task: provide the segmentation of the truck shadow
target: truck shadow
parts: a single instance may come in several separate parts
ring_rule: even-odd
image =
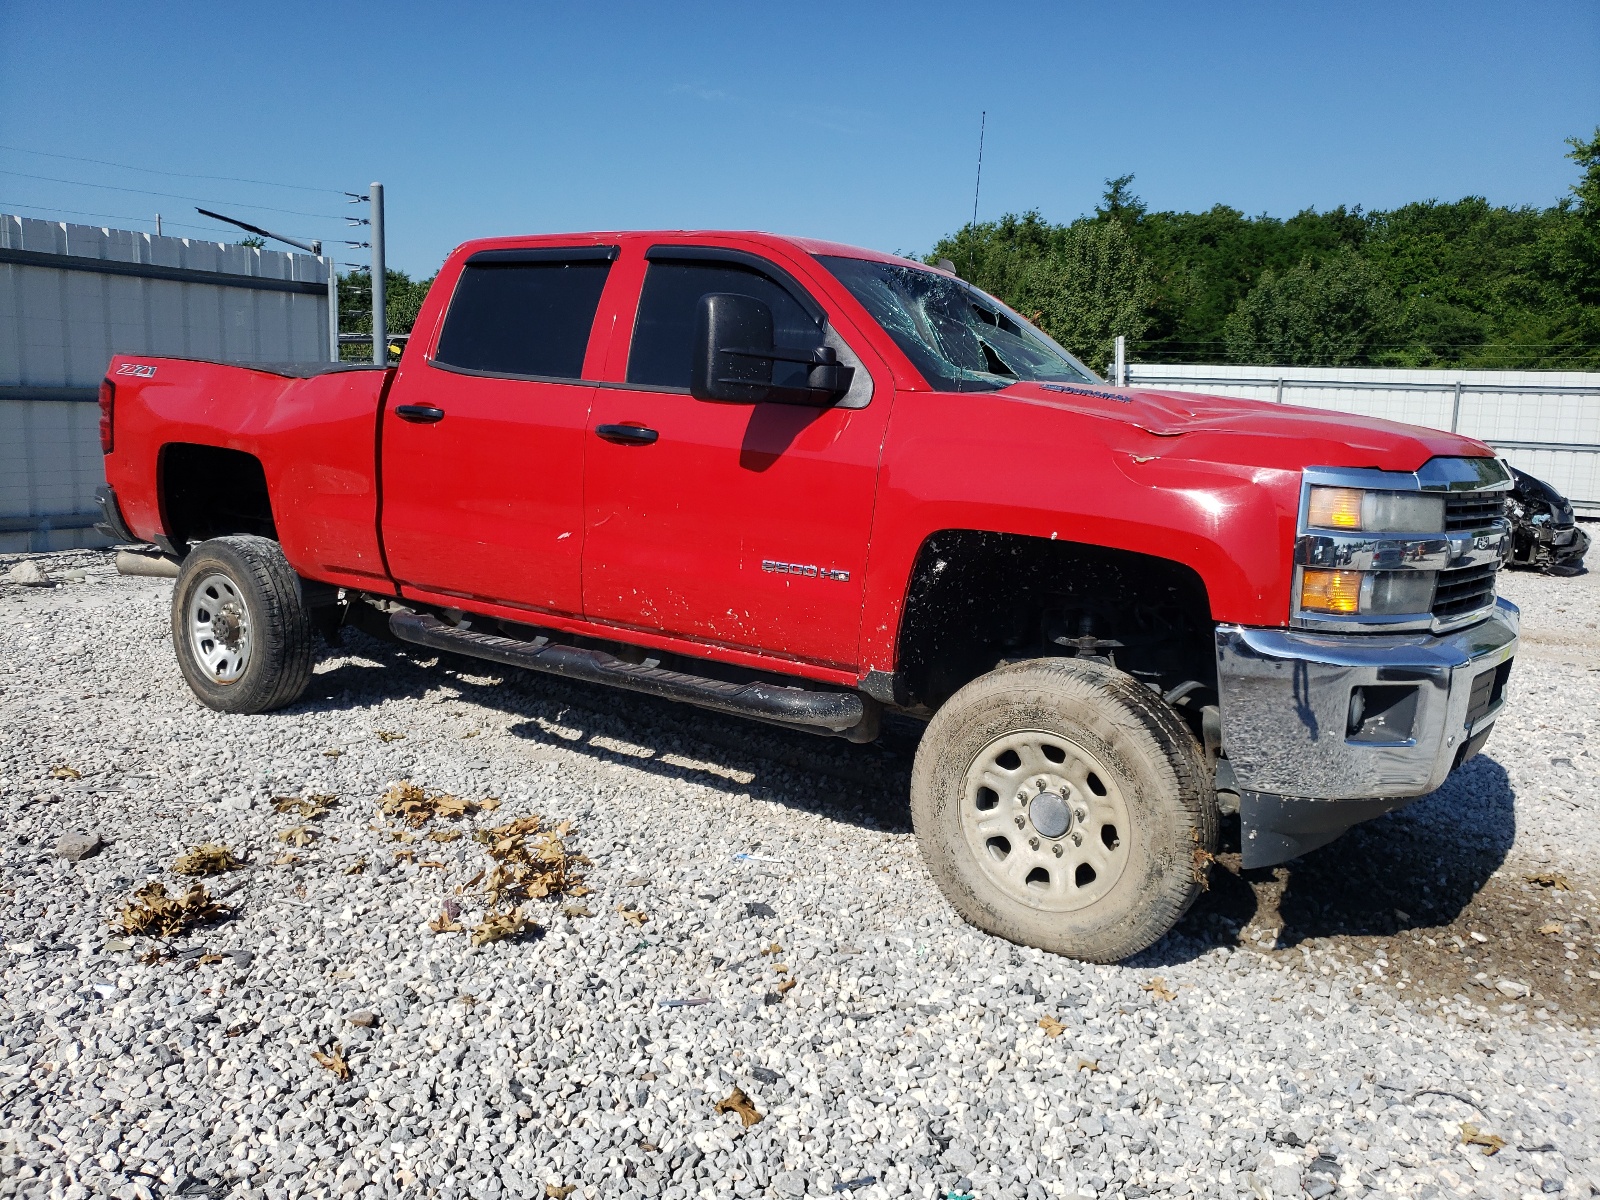
[[[506,732],[528,744],[581,753],[597,763],[616,764],[732,794],[748,794],[835,819],[893,833],[910,833],[909,775],[920,724],[891,721],[878,744],[855,745],[584,682],[494,665],[475,658],[421,651],[346,630],[343,645],[332,651],[344,660],[318,672],[296,709],[307,711],[353,710],[397,698],[418,699],[447,688],[469,702],[511,718]]]
[[[1170,934],[1130,964],[1153,966],[1187,961],[1217,946],[1249,945],[1264,950],[1280,950],[1328,938],[1389,938],[1403,931],[1447,927],[1471,906],[1511,849],[1515,833],[1514,793],[1504,767],[1482,754],[1451,775],[1437,791],[1399,811],[1356,827],[1329,845],[1274,869],[1239,870],[1237,820],[1231,822],[1231,838],[1212,873],[1211,888]]]

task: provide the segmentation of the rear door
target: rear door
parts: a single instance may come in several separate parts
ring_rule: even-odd
[[[733,248],[660,246],[650,248],[623,379],[605,384],[595,395],[587,450],[584,602],[589,619],[849,669],[856,665],[864,573],[881,445],[892,389],[873,399],[873,373],[887,382],[887,371],[858,355],[804,284],[778,263]],[[754,295],[772,310],[778,344],[795,347],[831,344],[858,372],[850,393],[834,408],[699,401],[688,394],[692,334],[699,297],[714,292]]]
[[[583,380],[591,333],[616,246],[483,250],[466,260],[431,355],[405,355],[389,395],[382,422],[382,527],[389,568],[404,593],[427,592],[573,616],[581,612],[582,487],[585,434],[594,387]]]

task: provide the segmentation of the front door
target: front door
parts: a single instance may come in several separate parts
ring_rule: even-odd
[[[418,592],[495,602],[540,612],[576,615],[581,611],[582,463],[593,385],[581,381],[591,328],[615,250],[609,246],[573,249],[492,250],[476,253],[465,264],[431,359],[404,357],[386,403],[382,432],[382,528],[389,569],[406,595]]]
[[[786,271],[743,254],[657,246],[650,251],[624,381],[600,387],[594,398],[586,470],[584,606],[589,619],[832,666],[856,667],[866,554],[889,391],[873,403],[869,370],[829,324],[820,306]],[[688,394],[692,334],[699,297],[715,292],[752,295],[770,307],[780,346],[834,345],[843,361],[857,364],[857,379],[842,403],[831,409],[778,404],[730,404],[696,400]]]

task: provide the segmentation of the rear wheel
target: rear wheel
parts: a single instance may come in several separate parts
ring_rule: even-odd
[[[314,663],[312,628],[299,581],[276,542],[259,536],[237,535],[208,540],[193,548],[185,559],[175,585],[172,604],[172,637],[181,672],[197,697],[210,708],[231,713],[258,713],[286,706],[300,697],[310,680]]]
[[[940,889],[968,922],[1012,941],[1092,961],[1115,962],[1143,950],[1170,930],[1202,890],[1217,837],[1216,795],[1205,778],[1203,756],[1190,730],[1170,706],[1129,676],[1099,664],[1066,659],[1040,659],[1001,668],[962,687],[935,715],[919,747],[912,781],[912,815],[920,847]]]

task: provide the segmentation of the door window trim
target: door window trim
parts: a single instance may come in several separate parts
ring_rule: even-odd
[[[533,375],[468,368],[445,363],[435,357],[468,267],[521,263],[614,263],[620,256],[620,245],[578,245],[498,248],[475,251],[464,260],[453,284],[450,298],[439,319],[429,352],[423,356],[423,363],[430,368],[462,376],[531,382],[593,385],[596,381],[580,377]],[[588,340],[595,336],[592,322]],[[597,304],[595,320],[599,317],[601,306]],[[604,284],[599,302],[604,302]]]
[[[825,337],[829,328],[827,312],[804,285],[791,273],[770,259],[737,248],[675,243],[660,243],[648,246],[643,256],[647,262],[725,263],[744,267],[768,277],[791,297],[817,325]],[[690,395],[689,388],[624,381],[601,382],[599,386],[670,395]],[[635,302],[634,321],[628,339],[628,354],[623,363],[624,374],[631,358],[644,296],[643,288],[648,282],[648,269]]]

